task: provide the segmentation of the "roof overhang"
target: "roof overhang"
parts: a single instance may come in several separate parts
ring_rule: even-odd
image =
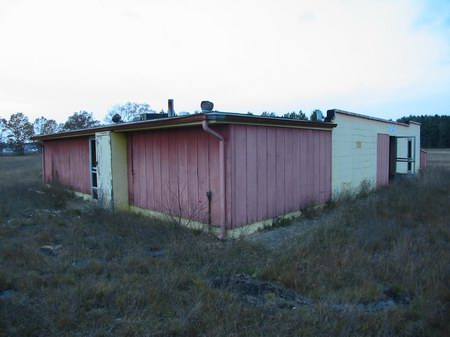
[[[407,123],[402,123],[398,122],[370,116],[365,115],[346,111],[337,109],[329,109],[331,110],[327,110],[327,116],[324,121],[330,122],[334,121],[336,113],[349,116],[352,117],[360,118],[384,123],[397,125],[409,127],[411,123],[412,124],[421,125],[420,123],[412,121],[410,121]]]
[[[38,136],[32,138],[39,141],[43,141],[56,139],[94,136],[96,133],[109,131],[116,132],[132,132],[159,129],[177,128],[184,127],[197,126],[201,125],[204,120],[208,121],[211,125],[218,124],[257,125],[262,126],[297,128],[311,129],[330,130],[336,126],[336,124],[325,122],[314,122],[282,118],[266,117],[242,114],[222,112],[211,112],[179,117],[166,118],[143,121],[123,123],[70,131]]]

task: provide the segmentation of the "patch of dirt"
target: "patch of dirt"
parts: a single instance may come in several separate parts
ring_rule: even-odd
[[[225,289],[238,294],[242,301],[257,306],[274,306],[286,309],[294,309],[300,306],[311,304],[310,300],[300,296],[295,292],[287,288],[277,284],[258,280],[248,275],[242,274],[238,274],[231,276],[221,276],[210,279],[210,287],[220,289]]]
[[[74,197],[76,198],[70,199],[68,200],[65,208],[68,210],[76,210],[82,212],[89,212],[93,210],[94,208],[98,207],[98,205],[96,201],[84,200],[85,199],[78,197]]]
[[[292,222],[291,224],[281,227],[275,227],[269,228],[265,230],[258,231],[243,238],[249,241],[263,244],[266,247],[270,249],[277,249],[283,246],[287,241],[291,240],[294,236],[306,233],[306,232],[314,229],[323,219],[323,215],[315,219],[311,219],[301,218]]]
[[[272,282],[262,281],[245,274],[237,274],[230,276],[222,276],[214,277],[209,280],[209,286],[216,289],[227,290],[238,295],[240,300],[244,303],[261,307],[276,307],[283,309],[295,310],[301,306],[310,306],[314,304],[318,304],[326,306],[337,311],[363,311],[368,313],[381,311],[393,308],[402,305],[410,305],[411,299],[407,296],[399,296],[391,293],[389,289],[386,290],[383,297],[376,301],[368,303],[362,303],[350,304],[344,303],[338,304],[321,301],[316,303],[312,300],[306,297],[300,295],[294,291],[281,285]]]

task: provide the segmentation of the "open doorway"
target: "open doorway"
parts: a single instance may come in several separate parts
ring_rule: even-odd
[[[414,174],[416,170],[416,160],[415,156],[416,150],[416,138],[413,136],[389,136],[389,179],[392,180],[399,175]]]
[[[389,180],[392,181],[395,177],[395,175],[397,167],[397,160],[396,162],[397,154],[397,140],[395,136],[390,136],[389,139]]]
[[[97,165],[96,146],[96,142],[95,138],[91,138],[89,139],[90,145],[90,161],[89,165],[90,169],[91,185],[91,190],[92,196],[94,199],[98,199],[98,194],[97,189],[98,185],[97,180]]]

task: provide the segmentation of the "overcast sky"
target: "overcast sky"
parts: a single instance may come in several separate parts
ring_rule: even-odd
[[[438,0],[171,0],[0,0],[0,116],[5,117],[19,111],[34,119],[41,115],[63,122],[75,111],[89,110],[100,120],[113,104],[131,101],[148,103],[155,110],[167,109],[167,99],[174,98],[176,112],[199,110],[201,100],[211,100],[218,111],[248,112],[272,111],[279,114],[300,109],[309,114],[315,107],[324,111],[334,108],[385,118],[396,118],[411,114],[450,114],[450,0]]]

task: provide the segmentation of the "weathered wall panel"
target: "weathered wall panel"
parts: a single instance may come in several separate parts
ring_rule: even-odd
[[[338,112],[333,121],[337,126],[333,131],[332,154],[332,187],[333,193],[336,197],[341,191],[358,189],[362,181],[366,181],[375,186],[377,177],[377,134],[385,134],[396,137],[407,136],[415,137],[415,153],[416,163],[415,167],[417,172],[419,168],[420,148],[420,125],[412,123],[408,126],[395,123],[383,122],[367,118],[343,114]],[[405,156],[406,150],[406,140],[398,139],[398,156]],[[397,167],[397,171],[401,173],[406,173],[406,163],[398,163]]]
[[[232,125],[230,134],[233,145],[231,149],[235,158],[234,169],[226,179],[232,179],[231,185],[236,188],[232,191],[233,205],[231,221],[226,222],[229,228],[262,220],[295,211],[313,204],[323,203],[331,197],[331,131],[280,128],[257,126]]]
[[[427,167],[427,152],[425,150],[421,149],[420,150],[420,169],[423,170]]]
[[[377,164],[376,179],[377,187],[388,185],[389,181],[389,135],[383,134],[377,134]]]
[[[219,141],[205,132],[200,127],[128,133],[129,173],[128,171],[130,205],[152,210],[206,223],[208,219],[208,205],[207,192],[211,190],[211,219],[213,225],[219,225],[221,217],[220,200]],[[214,130],[225,135],[227,128],[215,126]]]
[[[257,219],[264,219],[268,217],[268,201],[267,188],[268,184],[267,173],[267,157],[268,153],[267,148],[267,128],[257,128],[257,167],[255,176],[257,180],[256,184],[257,186]]]
[[[58,183],[75,191],[87,194],[91,194],[89,147],[89,137],[80,137],[78,138],[71,138],[45,141],[43,154],[44,168],[43,174],[44,182],[49,184],[54,183]]]

